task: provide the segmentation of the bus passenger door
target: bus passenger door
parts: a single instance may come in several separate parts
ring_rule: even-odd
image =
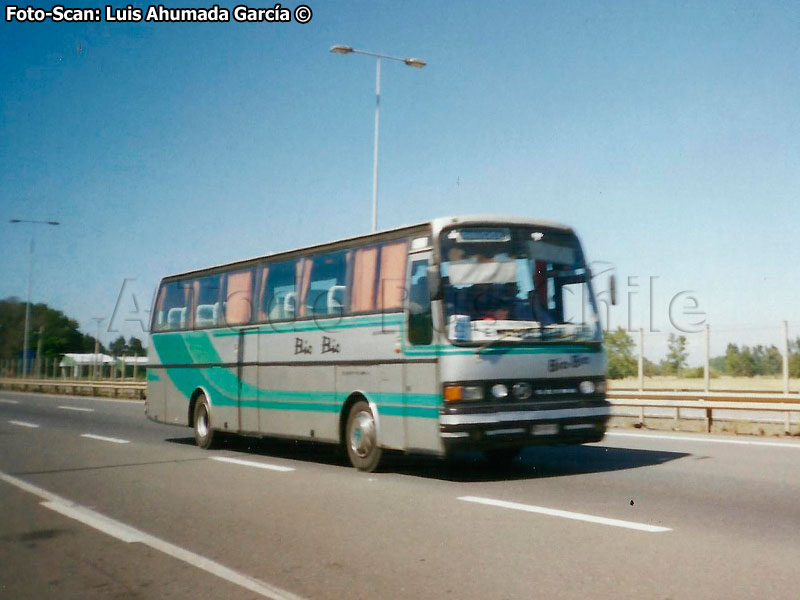
[[[239,430],[246,433],[257,433],[259,429],[258,384],[258,327],[240,329],[238,337],[237,362],[238,404]]]
[[[440,451],[438,417],[439,395],[432,315],[431,303],[426,270],[431,262],[431,255],[429,251],[413,253],[409,256],[407,288],[406,322],[403,334],[404,338],[405,356],[403,377],[404,381],[404,420],[406,431],[406,447],[410,450]]]

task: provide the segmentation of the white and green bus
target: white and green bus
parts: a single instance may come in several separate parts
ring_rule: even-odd
[[[154,421],[192,427],[198,445],[207,449],[225,432],[321,441],[343,445],[352,464],[363,471],[375,470],[385,449],[445,456],[458,450],[483,451],[492,462],[511,461],[523,447],[536,444],[585,443],[602,440],[610,412],[605,397],[605,358],[592,279],[580,243],[570,227],[546,221],[502,216],[444,217],[429,222],[166,277],[159,284],[151,324],[146,413]]]

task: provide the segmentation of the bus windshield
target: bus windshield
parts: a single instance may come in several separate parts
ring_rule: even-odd
[[[469,343],[501,342],[601,341],[601,331],[591,284],[591,277],[577,238],[571,233],[543,228],[521,227],[461,227],[443,231],[441,239],[441,274],[447,335],[453,342]]]

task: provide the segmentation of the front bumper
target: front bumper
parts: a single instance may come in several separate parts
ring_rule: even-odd
[[[536,403],[522,405],[496,406],[485,403],[476,404],[450,405],[443,408],[439,420],[440,433],[446,451],[463,450],[483,450],[492,448],[564,443],[575,444],[600,441],[603,437],[611,414],[611,405],[603,399],[594,400]]]

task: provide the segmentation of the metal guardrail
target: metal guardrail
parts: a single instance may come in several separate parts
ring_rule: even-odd
[[[630,399],[653,400],[675,400],[736,402],[740,401],[772,403],[795,403],[800,404],[800,394],[796,393],[785,394],[777,392],[724,391],[700,391],[650,390],[639,391],[633,390],[623,390],[609,389],[606,398],[623,400]]]
[[[644,425],[647,408],[674,410],[673,417],[676,424],[682,419],[681,411],[702,411],[706,431],[710,431],[714,420],[714,411],[747,411],[783,413],[784,433],[791,434],[791,414],[796,413],[800,416],[800,394],[789,394],[738,392],[706,392],[698,391],[684,392],[647,390],[642,392],[627,390],[609,390],[607,397],[612,406],[638,408],[638,423]],[[94,396],[105,395],[116,398],[125,396],[144,400],[146,389],[146,381],[88,381],[64,379],[42,379],[0,378],[0,389],[13,389],[23,391],[79,394],[84,393]],[[651,415],[647,418],[665,418]],[[625,417],[629,415],[613,415]]]
[[[638,408],[638,424],[643,427],[645,420],[647,408],[666,409],[675,410],[673,419],[676,426],[682,419],[681,410],[701,411],[706,431],[710,433],[714,419],[714,411],[746,411],[783,413],[783,419],[784,433],[788,435],[792,433],[791,428],[791,417],[794,412],[800,415],[800,403],[780,402],[770,402],[760,399],[754,402],[743,400],[725,401],[715,400],[707,401],[703,399],[691,400],[670,399],[658,400],[635,397],[629,398],[618,398],[608,397],[613,407],[629,407]],[[650,418],[663,418],[663,416],[656,416],[650,415]],[[629,415],[613,415],[625,417]],[[749,419],[740,419],[744,422]]]
[[[730,391],[699,391],[649,390],[640,391],[632,390],[608,390],[607,397],[612,405],[618,407],[638,407],[638,424],[643,427],[645,419],[645,410],[649,408],[674,410],[674,421],[676,428],[681,419],[681,410],[702,411],[706,431],[711,431],[714,420],[714,411],[747,411],[783,413],[784,434],[791,434],[792,413],[800,413],[800,394],[794,393],[787,394],[770,392]],[[740,421],[748,421],[747,417]]]
[[[646,387],[642,390],[637,387],[618,387],[610,384],[609,388],[609,392],[638,393],[645,392],[664,393],[673,392],[678,393],[683,392],[695,394],[699,393],[701,394],[708,393],[702,388],[698,387],[694,388],[684,387],[664,387],[660,388],[654,387],[650,388]],[[732,393],[737,394],[741,393],[752,394],[780,395],[784,395],[783,390],[771,389],[750,389],[744,390],[740,388],[715,388],[710,392],[715,393]],[[789,394],[800,397],[800,392],[791,389]]]
[[[92,396],[106,395],[114,398],[127,397],[141,400],[145,398],[146,382],[140,381],[97,381],[62,379],[44,379],[0,378],[0,389],[8,389],[31,392],[85,394]]]

